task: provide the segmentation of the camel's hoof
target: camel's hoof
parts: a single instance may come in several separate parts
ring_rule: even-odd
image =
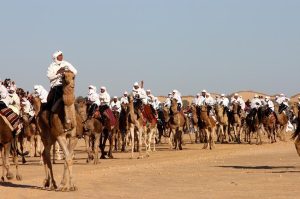
[[[69,188],[69,191],[77,191],[78,189],[74,184],[73,186]]]
[[[60,187],[54,191],[61,192],[68,192],[69,191],[68,187]]]
[[[100,159],[108,159],[104,156],[106,155],[101,155]]]
[[[8,180],[12,180],[14,177],[13,173],[9,172],[8,172],[6,176]]]
[[[145,157],[142,156],[140,156],[136,159],[143,159]]]
[[[1,178],[1,182],[5,182],[5,179],[3,175]]]
[[[109,157],[108,155],[109,159],[114,159],[113,155],[109,155]]]
[[[23,180],[22,179],[22,176],[20,175],[16,175],[16,179],[19,181]]]
[[[56,190],[56,187],[52,185],[49,187],[45,189],[48,191],[52,191]]]
[[[25,158],[23,156],[22,160],[22,164],[26,164],[27,162]]]

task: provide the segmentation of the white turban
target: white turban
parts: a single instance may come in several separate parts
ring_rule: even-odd
[[[139,86],[138,82],[136,82],[135,81],[134,86]]]
[[[57,58],[58,56],[62,54],[62,51],[58,50],[59,51],[54,52],[52,56],[54,62],[58,64],[62,63],[60,62],[62,61],[58,61]]]

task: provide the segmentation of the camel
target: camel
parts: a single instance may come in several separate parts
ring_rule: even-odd
[[[232,140],[234,140],[238,142],[239,144],[241,141],[241,134],[243,130],[243,126],[242,117],[240,115],[242,114],[240,108],[241,110],[241,108],[239,104],[240,103],[234,102],[232,104],[232,109],[230,113],[230,119],[229,117],[230,124],[233,128],[234,134],[234,138],[232,135],[230,132],[231,131],[227,131],[229,132],[229,141]],[[246,134],[245,137],[245,142],[247,138],[246,139]]]
[[[142,153],[142,137],[144,132],[145,134],[144,120],[143,122],[142,113],[141,114],[140,110],[136,110],[140,113],[137,114],[135,113],[133,100],[133,96],[128,96],[128,103],[129,101],[127,113],[128,125],[127,129],[128,128],[131,138],[131,158],[134,158],[134,153],[135,137],[136,134],[138,142],[137,146],[137,150],[139,153],[138,159],[143,158]],[[147,150],[146,151],[147,158],[149,155],[149,154]]]
[[[86,150],[88,155],[86,162],[88,163],[92,160],[94,160],[94,165],[98,164],[99,160],[99,147],[101,134],[103,130],[103,127],[101,122],[97,119],[92,117],[93,118],[88,118],[87,115],[87,105],[84,99],[81,100],[79,99],[76,104],[76,110],[81,120],[84,125],[84,133],[83,131],[86,146]]]
[[[266,109],[265,111],[265,106],[262,111],[263,115],[262,122],[267,132],[270,143],[272,143],[276,142],[276,117],[274,112],[271,112],[268,116],[267,111]]]
[[[218,104],[216,104],[214,108],[215,108],[216,118],[218,122],[217,128],[217,132],[218,140],[222,143],[227,140],[225,139],[228,138],[229,123],[227,114],[224,109],[225,109],[224,106],[222,106]]]
[[[203,147],[203,149],[211,149],[215,148],[214,137],[216,126],[216,121],[208,114],[208,110],[206,105],[201,105],[203,106],[197,107],[199,110],[198,112],[200,113],[199,118],[202,124],[202,129],[204,130],[205,134],[206,142]]]
[[[257,135],[256,139],[256,143],[257,145],[261,145],[262,143],[262,139],[263,123],[263,118],[262,107],[258,108],[257,113],[254,118],[253,115],[251,112],[247,115],[246,120],[246,127],[247,125],[245,136],[246,136],[246,140],[244,140],[250,144],[251,144],[251,133],[256,133]]]
[[[119,119],[120,121],[120,113],[118,111],[114,110],[113,109],[113,113],[116,120],[116,124],[115,124],[113,129],[112,130],[114,145],[114,151],[119,151],[117,150],[121,148],[121,146],[122,134],[120,128]]]
[[[195,143],[204,143],[205,141],[205,131],[203,129],[203,125],[199,117],[200,117],[200,110],[199,108],[198,110],[196,105],[192,105],[191,108],[192,116],[192,120],[195,130]]]
[[[76,136],[77,130],[77,125],[75,109],[75,104],[74,106],[75,98],[74,92],[75,84],[75,75],[71,71],[65,70],[63,74],[62,82],[63,88],[63,97],[56,102],[51,112],[47,109],[41,110],[39,113],[38,125],[41,130],[41,136],[44,147],[44,150],[42,154],[43,158],[44,166],[46,175],[43,184],[43,188],[50,190],[56,189],[60,191],[73,191],[78,189],[73,182],[73,152],[78,140]],[[50,154],[51,147],[55,142],[57,140],[62,150],[65,158],[64,165],[63,177],[59,187],[57,187],[54,177]],[[70,128],[66,131],[63,124],[65,120]]]
[[[17,137],[14,137],[12,128],[5,122],[7,122],[3,117],[5,116],[0,116],[0,148],[2,160],[2,172],[1,181],[3,182],[7,180],[12,180],[14,177],[13,173],[10,170],[9,156],[12,151],[13,161],[14,162],[16,169],[16,179],[20,181],[21,179],[22,181],[22,176],[20,175],[19,170],[17,152]],[[25,154],[20,154],[23,155]]]
[[[182,111],[178,111],[178,106],[177,101],[176,99],[172,99],[171,102],[171,108],[172,114],[169,113],[169,110],[170,111],[168,107],[164,107],[164,117],[168,127],[170,128],[170,141],[169,139],[170,148],[173,148],[173,140],[171,139],[174,139],[175,146],[174,149],[176,150],[180,150],[184,149],[182,147],[183,134],[186,127],[186,119]]]
[[[279,137],[281,141],[285,141],[286,131],[288,123],[289,120],[287,115],[285,111],[280,112],[282,113],[277,113],[277,123],[278,129],[277,134]]]
[[[296,142],[294,142],[296,150],[298,155],[300,156],[300,125],[296,125],[298,126],[297,127],[295,131],[292,135],[292,139]],[[300,111],[298,111],[298,116],[297,120],[298,124],[300,124]]]
[[[125,152],[127,141],[128,143],[128,124],[127,109],[127,105],[125,104],[121,104],[121,110],[118,123],[119,123],[119,128],[121,135],[122,143],[122,147],[121,151],[124,152]]]
[[[143,110],[143,117],[146,122],[146,127],[145,140],[146,150],[150,152],[151,151],[156,151],[155,145],[156,143],[155,138],[157,130],[157,120],[153,114],[151,108],[152,110],[151,105],[147,104],[148,105],[144,105]],[[151,150],[151,142],[153,145],[153,150]]]

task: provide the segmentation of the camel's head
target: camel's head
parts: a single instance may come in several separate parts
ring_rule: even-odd
[[[87,118],[87,108],[86,99],[84,98],[77,98],[76,101],[75,105],[76,111],[80,116],[83,119],[81,120],[86,120]]]
[[[68,70],[67,69],[64,73],[63,78],[63,85],[67,86],[66,85],[70,86],[74,88],[75,86],[75,77],[74,73]]]

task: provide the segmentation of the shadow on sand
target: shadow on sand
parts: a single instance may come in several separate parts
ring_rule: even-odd
[[[29,185],[15,184],[11,182],[0,182],[0,188],[1,186],[4,187],[18,188],[27,189],[40,189],[39,187],[35,186]]]
[[[291,166],[217,166],[215,167],[224,168],[240,169],[256,170],[264,170],[279,169],[294,169],[297,167]]]

